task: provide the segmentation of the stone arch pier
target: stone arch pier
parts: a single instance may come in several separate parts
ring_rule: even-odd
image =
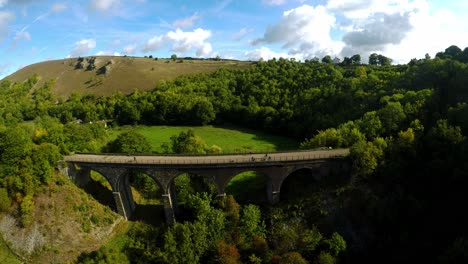
[[[278,202],[282,183],[292,173],[301,169],[312,169],[316,178],[327,177],[331,172],[344,173],[349,171],[349,164],[345,158],[349,154],[349,149],[339,149],[335,150],[326,150],[236,155],[197,156],[139,156],[78,154],[65,157],[66,164],[63,168],[63,172],[78,185],[84,185],[89,181],[91,169],[98,172],[108,180],[111,186],[118,213],[126,219],[130,218],[135,208],[129,182],[129,177],[132,173],[141,172],[150,176],[161,188],[163,192],[162,196],[166,220],[170,225],[174,220],[174,203],[175,199],[174,184],[174,179],[181,174],[187,173],[211,178],[216,186],[219,196],[225,196],[225,189],[229,181],[238,174],[247,171],[253,171],[265,174],[268,178],[267,195],[268,201],[273,204]]]

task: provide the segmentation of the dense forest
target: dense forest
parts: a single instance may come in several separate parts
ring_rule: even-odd
[[[330,186],[293,202],[271,207],[237,203],[233,196],[217,202],[207,188],[204,193],[193,191],[185,195],[185,205],[190,213],[172,226],[153,226],[140,223],[134,225],[128,233],[128,243],[123,251],[114,251],[106,248],[81,256],[79,261],[86,263],[211,263],[350,263],[365,262],[388,263],[460,263],[468,261],[468,215],[461,204],[467,199],[468,159],[468,50],[451,46],[434,58],[414,59],[405,65],[390,65],[384,56],[374,54],[370,64],[362,64],[358,56],[347,58],[339,65],[326,60],[301,62],[282,58],[259,62],[249,69],[240,71],[222,69],[213,73],[181,77],[161,84],[150,92],[135,92],[128,96],[117,93],[108,97],[98,97],[74,95],[67,99],[57,98],[50,92],[55,82],[50,81],[41,87],[34,87],[40,76],[33,76],[23,84],[4,81],[0,84],[0,210],[7,210],[16,203],[22,223],[25,227],[32,222],[31,213],[35,191],[39,186],[47,184],[60,156],[72,152],[131,151],[120,148],[117,141],[103,147],[106,134],[102,119],[114,125],[196,125],[232,123],[294,138],[302,142],[301,148],[332,147],[351,147],[352,173],[346,182]],[[191,152],[178,147],[181,139],[197,138],[188,132],[175,137],[166,152],[181,153]],[[128,135],[136,138],[134,142],[145,142],[137,135]],[[136,152],[149,151],[143,148]]]

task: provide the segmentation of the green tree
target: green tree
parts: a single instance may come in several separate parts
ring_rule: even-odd
[[[250,204],[245,206],[242,210],[242,214],[240,222],[241,222],[241,232],[250,240],[255,236],[259,236],[264,237],[266,232],[264,222],[262,221],[261,212],[259,208],[255,205]]]
[[[176,54],[172,54],[171,56],[171,60],[174,61],[178,60],[177,59],[177,55]]]
[[[330,64],[332,63],[332,59],[330,55],[327,55],[322,58],[322,63]]]
[[[4,188],[0,188],[0,211],[4,212],[9,210],[11,205],[11,200],[6,189]]]
[[[300,144],[300,148],[303,149],[311,149],[319,147],[332,147],[336,148],[342,146],[343,142],[342,134],[336,129],[334,128],[330,128],[323,131],[319,131],[317,135],[310,139],[306,139],[305,141]]]
[[[211,200],[207,193],[198,193],[195,195],[189,195],[187,203],[187,207],[193,210],[196,221],[204,224],[207,228],[207,243],[210,247],[217,241],[223,239],[225,234],[225,216],[222,211],[211,206]]]
[[[28,227],[29,226],[33,223],[34,219],[34,210],[35,206],[34,205],[33,196],[31,195],[26,195],[23,199],[20,206],[21,218],[21,222],[24,227]]]
[[[191,128],[185,132],[183,131],[177,135],[171,136],[171,152],[179,154],[202,154],[206,153],[206,149],[207,147],[204,141],[199,137],[195,135],[193,130]]]
[[[375,111],[370,111],[372,112],[366,112],[361,119],[357,122],[361,131],[367,136],[367,138],[371,140],[379,136],[382,131],[382,122],[381,122],[379,117]]]
[[[316,258],[315,263],[320,264],[334,264],[336,263],[336,259],[331,254],[327,252],[321,251],[319,255]]]
[[[139,153],[151,153],[151,143],[147,140],[145,136],[139,133],[134,130],[131,130],[126,132],[122,133],[113,141],[108,144],[107,148],[109,152],[134,154]]]
[[[308,264],[308,261],[305,260],[300,253],[296,252],[289,252],[284,254],[283,254],[279,263],[282,264]]]
[[[361,58],[360,54],[356,54],[354,55],[350,58],[352,62],[352,64],[358,65],[361,64]]]
[[[398,102],[388,102],[386,106],[378,110],[377,114],[382,124],[383,131],[387,134],[391,134],[398,131],[401,124],[406,118],[402,105]]]
[[[378,54],[374,53],[372,53],[371,55],[370,53],[369,60],[369,65],[378,65],[379,63]]]
[[[334,232],[330,238],[324,241],[324,242],[327,246],[330,253],[331,252],[334,256],[338,256],[341,252],[345,251],[347,246],[346,241],[342,238],[343,237],[336,232]]]
[[[350,149],[350,155],[353,161],[353,167],[356,173],[361,176],[366,177],[372,174],[377,168],[383,157],[384,153],[383,151],[387,144],[381,144],[381,142],[385,143],[385,141],[378,138],[371,142],[361,141],[353,145]]]

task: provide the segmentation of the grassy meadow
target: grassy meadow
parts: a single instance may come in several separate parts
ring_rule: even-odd
[[[18,259],[8,247],[5,241],[1,238],[0,239],[0,263],[16,264],[17,262],[18,264],[23,263],[23,262]]]
[[[162,152],[161,145],[164,142],[170,142],[171,135],[178,135],[181,131],[185,131],[189,129],[193,129],[196,135],[202,138],[208,146],[217,145],[221,147],[224,153],[238,153],[261,152],[273,152],[278,151],[293,150],[298,148],[298,142],[288,138],[266,134],[256,130],[242,128],[231,126],[217,127],[219,126],[202,126],[194,127],[172,126],[138,126],[134,127],[126,126],[108,130],[111,140],[116,138],[121,133],[133,129],[142,134],[151,142],[153,152]]]

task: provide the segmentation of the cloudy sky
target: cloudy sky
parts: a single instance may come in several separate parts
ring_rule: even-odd
[[[370,53],[377,52],[392,58],[396,63],[406,63],[412,58],[422,58],[427,52],[432,56],[453,44],[463,48],[468,46],[468,1],[464,0],[205,0],[201,1],[179,0],[28,0],[0,0],[0,78],[30,64],[46,60],[92,55],[123,55],[167,57],[174,53],[180,56],[203,57],[216,57],[251,60],[285,57],[302,60],[329,55],[341,58],[359,53],[366,59]]]

